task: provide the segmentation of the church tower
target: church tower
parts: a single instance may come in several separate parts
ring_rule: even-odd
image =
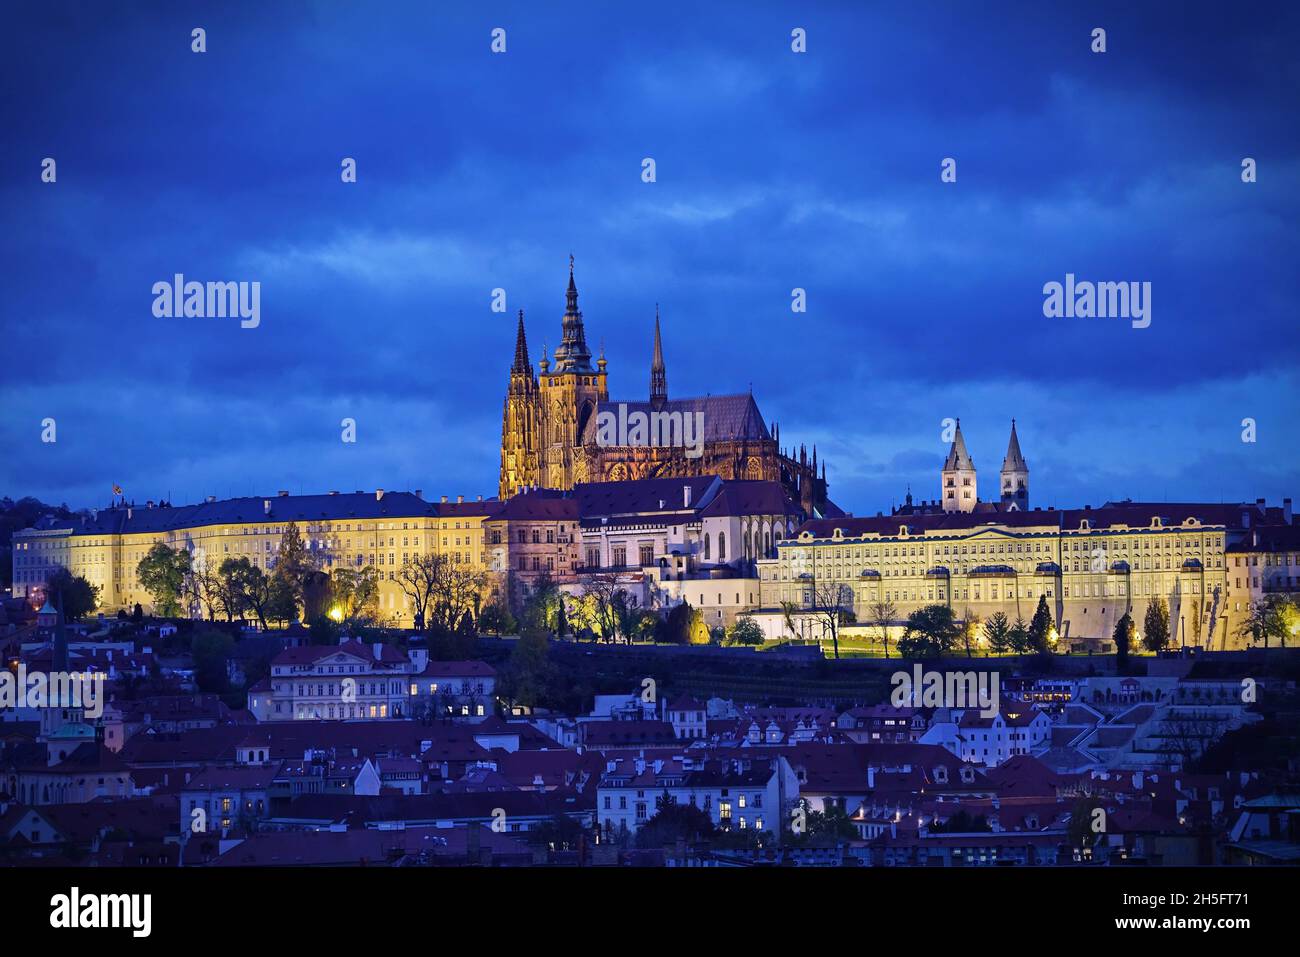
[[[539,459],[540,396],[537,379],[529,358],[525,332],[523,310],[519,310],[515,354],[503,411],[501,471],[499,485],[499,497],[504,500],[522,488],[538,484],[540,480]]]
[[[978,500],[975,467],[966,447],[958,419],[956,423],[956,433],[941,473],[941,500],[944,512],[972,512]]]
[[[653,409],[657,411],[661,410],[667,401],[666,373],[662,349],[658,304],[656,308],[653,353],[650,380],[650,403]]]
[[[597,404],[608,399],[606,364],[603,356],[595,369],[591,363],[591,353],[587,346],[574,275],[574,260],[570,255],[570,272],[560,346],[556,347],[549,367],[543,368],[539,383],[541,408],[540,451],[540,484],[549,489],[568,489],[586,476],[575,476],[575,465],[581,457],[580,437],[587,420],[594,412]]]
[[[1029,471],[1020,449],[1014,420],[1013,418],[1008,448],[1001,469],[1001,503],[1007,510],[1016,509],[1023,511],[1028,509],[1028,487]]]

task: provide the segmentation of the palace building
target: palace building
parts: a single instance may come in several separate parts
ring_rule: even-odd
[[[570,489],[579,484],[654,478],[716,476],[729,480],[780,482],[810,517],[841,514],[828,499],[825,463],[818,464],[816,449],[785,452],[779,445],[779,426],[766,424],[751,393],[670,399],[657,309],[647,398],[611,401],[603,353],[592,366],[571,260],[561,340],[549,359],[544,351],[535,370],[530,359],[522,309],[519,314],[515,349],[503,411],[499,496],[503,501],[525,488]],[[699,432],[692,442],[691,427],[698,422]],[[603,425],[617,422],[621,428],[608,430]],[[635,422],[646,426],[639,434]],[[635,423],[630,431],[621,425]]]

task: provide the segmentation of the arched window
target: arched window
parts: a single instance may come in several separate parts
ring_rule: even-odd
[[[710,536],[707,532],[704,536],[703,545],[703,557],[705,561],[710,560]]]
[[[719,541],[719,562],[726,562],[726,543],[725,532],[720,532],[718,537]]]

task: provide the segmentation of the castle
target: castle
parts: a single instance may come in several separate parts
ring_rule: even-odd
[[[602,354],[592,366],[571,259],[561,340],[549,360],[544,349],[536,371],[529,356],[522,309],[519,313],[515,350],[503,412],[499,497],[504,500],[522,490],[536,487],[565,490],[580,483],[716,475],[728,480],[779,481],[809,517],[840,513],[828,499],[825,463],[818,464],[816,449],[788,453],[779,446],[779,425],[767,426],[751,393],[669,399],[657,307],[647,399],[610,401],[607,384],[607,361]],[[648,438],[621,429],[613,440],[600,423],[616,420],[662,423],[665,431],[650,429]],[[682,425],[698,422],[702,431],[696,443],[680,441]],[[676,439],[668,425],[677,424]]]

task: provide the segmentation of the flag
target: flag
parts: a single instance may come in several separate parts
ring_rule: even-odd
[[[122,489],[119,485],[115,484],[113,486],[113,495],[120,495],[124,493]]]

